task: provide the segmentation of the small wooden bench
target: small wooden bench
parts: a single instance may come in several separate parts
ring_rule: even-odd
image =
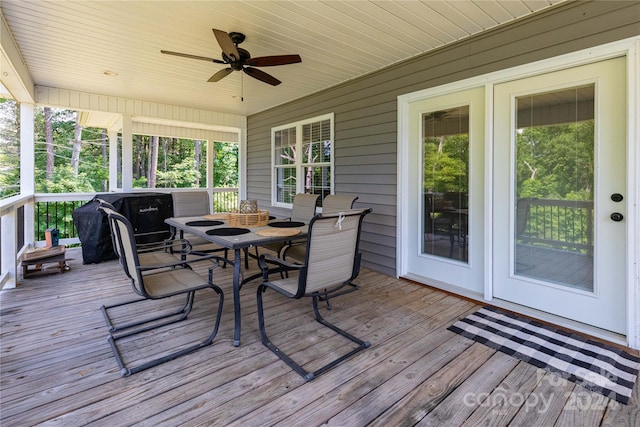
[[[37,249],[31,252],[26,252],[22,254],[21,261],[23,272],[23,278],[26,278],[42,274],[61,273],[68,269],[65,256],[66,249],[64,245],[61,245],[49,248]]]

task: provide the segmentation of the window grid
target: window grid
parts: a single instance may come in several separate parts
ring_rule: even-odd
[[[320,201],[333,190],[333,114],[332,114],[272,129],[272,148],[273,157],[272,162],[274,182],[272,200],[274,204],[287,207],[291,205],[294,196],[298,193],[307,193],[321,195]]]

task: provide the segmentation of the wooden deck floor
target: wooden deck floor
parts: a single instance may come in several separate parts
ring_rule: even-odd
[[[131,297],[130,288],[116,261],[83,266],[81,252],[73,252],[70,272],[28,279],[16,289],[0,291],[1,332],[0,423],[3,427],[39,425],[170,426],[212,425],[219,426],[313,426],[317,425],[358,426],[459,426],[640,426],[640,405],[638,383],[630,405],[622,405],[446,330],[451,323],[480,307],[475,303],[417,284],[363,270],[358,280],[363,289],[333,300],[334,308],[325,316],[373,346],[307,384],[260,343],[256,319],[255,286],[247,285],[242,292],[243,325],[242,346],[232,346],[233,310],[229,268],[216,270],[216,281],[222,285],[227,299],[218,336],[210,347],[126,378],[121,377],[106,339],[107,333],[99,305]],[[311,318],[310,304],[285,300],[270,293],[266,300],[268,325],[273,341],[312,368],[341,346],[342,342],[325,330],[318,331]],[[154,350],[159,344],[172,345],[197,334],[205,337],[212,326],[211,295],[202,294],[188,323],[150,335],[143,344],[137,342],[128,355],[140,356]]]

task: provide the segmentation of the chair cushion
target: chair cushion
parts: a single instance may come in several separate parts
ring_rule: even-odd
[[[291,295],[286,295],[290,297],[296,294],[298,289],[298,278],[297,274],[296,274],[284,279],[275,280],[269,281],[272,285],[284,291]]]
[[[207,286],[207,281],[197,273],[190,269],[184,268],[177,268],[155,274],[149,274],[144,277],[144,285],[147,292],[151,297],[156,298],[187,290],[191,288],[202,286]]]

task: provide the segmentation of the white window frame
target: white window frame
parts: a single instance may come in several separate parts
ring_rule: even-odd
[[[304,176],[304,168],[308,166],[328,166],[330,170],[330,194],[334,194],[334,187],[335,167],[334,163],[335,153],[334,122],[334,112],[275,127],[271,129],[271,180],[272,184],[271,197],[271,202],[273,206],[288,208],[292,208],[292,203],[285,203],[277,200],[278,191],[277,186],[277,169],[284,167],[276,164],[275,141],[276,132],[287,129],[296,128],[296,153],[302,153],[302,126],[318,122],[329,120],[330,124],[330,134],[331,150],[329,162],[305,163],[301,160],[305,157],[299,154],[296,158],[295,166],[296,174],[296,193],[301,193],[305,192],[303,174]]]

